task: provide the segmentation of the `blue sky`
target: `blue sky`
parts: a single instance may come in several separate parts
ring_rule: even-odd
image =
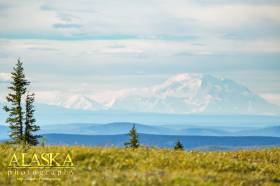
[[[280,105],[280,2],[275,0],[215,0],[211,1],[201,0],[145,0],[137,1],[129,0],[51,1],[30,0],[26,1],[10,1],[0,0],[0,71],[1,91],[5,90],[7,77],[17,58],[21,58],[25,65],[26,70],[33,83],[32,88],[39,92],[64,91],[84,93],[85,92],[101,92],[128,88],[148,86],[159,83],[171,76],[180,73],[203,73],[227,77],[243,84],[272,102]]]

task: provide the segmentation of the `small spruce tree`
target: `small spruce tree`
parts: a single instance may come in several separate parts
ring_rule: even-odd
[[[182,143],[178,140],[175,145],[174,148],[174,150],[184,150],[184,147]]]
[[[8,104],[3,107],[4,111],[8,112],[10,114],[9,115],[6,121],[9,125],[10,130],[11,130],[9,135],[14,143],[23,143],[24,141],[23,124],[24,116],[24,112],[22,106],[22,98],[23,96],[26,92],[27,87],[30,83],[25,77],[24,70],[22,62],[18,59],[16,66],[13,68],[13,72],[11,74],[11,79],[10,86],[7,88],[11,91],[6,98]]]
[[[24,138],[25,144],[33,145],[37,145],[39,143],[38,138],[42,136],[36,135],[33,133],[41,129],[40,128],[39,126],[35,124],[36,120],[34,117],[34,113],[35,111],[34,107],[35,95],[34,93],[31,94],[27,94],[25,102],[26,102],[26,106],[25,110],[26,112],[25,123],[25,127]]]
[[[132,128],[129,132],[130,140],[130,141],[125,143],[124,145],[127,147],[134,148],[138,148],[140,146],[138,138],[138,135],[134,124]]]

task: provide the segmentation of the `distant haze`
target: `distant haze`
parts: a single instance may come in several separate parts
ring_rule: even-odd
[[[128,112],[143,112],[158,113],[181,114],[206,113],[209,114],[250,114],[273,115],[279,114],[279,106],[271,104],[263,98],[252,91],[248,88],[240,84],[229,79],[219,78],[210,75],[194,74],[190,74],[184,73],[173,76],[161,83],[153,86],[141,88],[135,88],[112,91],[107,101],[98,99],[98,95],[88,93],[82,94],[73,94],[65,92],[49,91],[41,91],[37,92],[37,100],[42,103],[59,106],[66,108],[87,110],[94,111],[101,111],[108,110]]]

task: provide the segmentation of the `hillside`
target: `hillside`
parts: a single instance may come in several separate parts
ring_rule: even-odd
[[[151,134],[176,134],[180,132],[181,131],[173,130],[169,128],[158,126],[153,126],[134,123],[124,122],[114,122],[116,123],[100,124],[80,123],[70,124],[54,125],[50,125],[42,126],[41,134],[42,133],[54,133],[73,134],[77,134],[98,135],[107,135],[122,134],[126,134],[131,129],[134,124],[138,131],[138,132],[142,133]]]
[[[264,127],[253,127],[255,126],[247,127],[231,127],[223,126],[225,127],[215,126],[196,126],[182,125],[181,128],[177,127],[170,126],[166,126],[148,125],[136,123],[122,122],[114,122],[116,123],[101,124],[79,123],[66,124],[58,125],[50,125],[42,126],[40,133],[54,133],[71,134],[94,135],[106,135],[127,134],[134,124],[139,133],[149,134],[166,135],[187,135],[210,136],[269,136],[280,137],[280,133],[278,131],[280,126]]]
[[[0,145],[0,171],[0,185],[23,185],[28,184],[29,186],[42,185],[78,185],[89,186],[94,185],[98,186],[115,185],[129,185],[133,186],[148,185],[202,185],[211,185],[220,186],[225,185],[229,186],[234,185],[244,185],[248,186],[265,185],[279,185],[280,181],[280,148],[261,150],[251,150],[231,152],[207,152],[191,151],[187,152],[162,149],[152,149],[142,148],[135,150],[120,148],[99,148],[54,146],[44,147],[33,147],[26,152],[30,153],[55,152],[63,153],[67,152],[71,153],[75,167],[73,175],[61,175],[58,181],[18,181],[13,177],[8,177],[5,171],[6,162],[11,153],[16,152],[21,152],[23,149],[17,148],[18,149]],[[49,168],[48,170],[55,170],[55,168]]]
[[[225,146],[230,147],[246,147],[248,148],[253,147],[276,146],[280,146],[280,138],[274,137],[256,137],[252,136],[248,137],[230,137],[222,136],[218,137],[212,136],[187,136],[165,135],[157,135],[143,134],[139,134],[139,139],[141,144],[147,146],[163,147],[168,148],[172,148],[178,139],[182,142],[187,149],[202,148],[213,146],[217,147],[217,148]],[[52,145],[76,145],[99,146],[112,146],[123,147],[124,142],[128,142],[129,138],[127,134],[117,135],[88,135],[66,134],[44,134],[47,144]]]
[[[195,136],[259,136],[276,137],[280,137],[280,128],[279,124],[274,126],[261,127],[255,126],[220,126],[184,125],[149,125],[136,123],[124,122],[117,122],[113,123],[103,124],[81,123],[60,124],[54,125],[45,125],[41,126],[40,134],[48,134],[52,133],[67,134],[92,135],[108,135],[127,134],[134,124],[139,133],[149,134],[164,135],[172,135]],[[8,127],[0,125],[0,139],[8,139],[8,135],[9,131]]]

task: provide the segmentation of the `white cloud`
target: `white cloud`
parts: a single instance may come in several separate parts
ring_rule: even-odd
[[[59,20],[60,19],[56,17],[56,15],[50,12],[45,12],[39,9],[41,3],[39,2],[33,1],[27,2],[29,3],[18,1],[8,1],[4,3],[7,4],[7,8],[1,11],[0,16],[1,33],[2,32],[8,32],[14,33],[19,31],[26,34],[26,33],[30,32],[34,33],[47,32],[53,31],[51,25]]]
[[[220,29],[223,28],[229,28],[240,27],[249,24],[254,24],[258,21],[263,19],[275,21],[280,22],[280,6],[270,5],[236,4],[217,4],[206,6],[202,6],[194,3],[192,4],[186,1],[182,1],[179,3],[175,3],[171,2],[163,4],[163,5],[167,11],[171,14],[179,18],[187,20],[188,19],[196,21],[199,27]]]
[[[261,96],[271,103],[277,105],[279,105],[280,107],[280,94],[272,93],[264,93],[262,94],[261,95]]]
[[[8,73],[0,72],[0,81],[4,82],[8,82],[10,79],[10,75],[11,77],[10,73]]]
[[[8,53],[10,57],[18,58],[18,56],[25,56],[25,58],[39,59],[49,58],[49,61],[66,61],[66,59],[69,61],[78,60],[75,58],[83,59],[84,62],[91,60],[91,63],[104,63],[104,61],[93,61],[92,58],[99,56],[108,57],[118,55],[128,56],[132,54],[141,54],[152,57],[170,57],[182,53],[186,53],[196,55],[212,55],[226,53],[280,53],[280,40],[265,40],[245,41],[225,40],[217,38],[213,39],[209,38],[204,41],[200,41],[201,45],[196,45],[190,41],[171,41],[167,42],[159,40],[138,39],[130,40],[121,40],[117,41],[113,40],[105,40],[97,41],[93,40],[87,41],[66,41],[38,40],[12,40],[0,48],[5,48],[6,53]],[[121,47],[111,47],[115,45],[121,45]],[[5,41],[0,39],[0,43]],[[116,59],[112,61],[117,61]]]
[[[280,23],[280,4],[262,3],[250,3],[246,2],[232,3],[231,2],[225,3],[178,0],[169,1],[149,0],[137,1],[123,0],[117,1],[111,0],[109,1],[73,1],[69,3],[69,1],[48,1],[48,4],[44,1],[28,1],[6,2],[8,8],[1,11],[0,18],[1,32],[11,33],[22,32],[31,35],[40,35],[48,34],[50,35],[61,34],[65,36],[74,34],[97,35],[110,35],[114,34],[143,35],[147,37],[153,37],[157,35],[194,35],[198,37],[209,37],[225,33],[234,28],[242,29],[242,26],[248,26],[258,24],[262,22],[266,23],[270,21]],[[54,25],[64,25],[62,30]]]

